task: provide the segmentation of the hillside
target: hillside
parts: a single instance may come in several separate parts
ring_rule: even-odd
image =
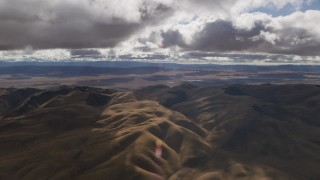
[[[291,179],[320,179],[320,86],[312,85],[227,85],[220,87],[199,87],[188,84],[172,87],[162,85],[146,87],[130,91],[124,91],[84,87],[63,86],[53,89],[0,89],[0,179],[160,179],[198,179],[202,180],[217,179]]]

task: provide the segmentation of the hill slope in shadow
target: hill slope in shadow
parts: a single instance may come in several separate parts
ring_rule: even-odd
[[[141,89],[126,92],[106,89],[64,86],[56,89],[45,90],[33,89],[0,89],[0,179],[173,179],[319,179],[320,155],[320,87],[313,85],[235,85],[210,88],[185,84],[171,88],[163,85],[146,87]]]

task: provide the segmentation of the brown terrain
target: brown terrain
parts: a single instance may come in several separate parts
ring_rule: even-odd
[[[19,64],[16,66],[2,67],[0,62],[0,88],[9,88],[7,87],[21,88],[34,87],[40,89],[44,89],[56,87],[63,85],[76,86],[85,86],[102,88],[123,89],[141,88],[147,86],[152,86],[160,84],[166,85],[171,87],[179,85],[182,83],[191,83],[200,86],[218,86],[232,84],[262,84],[266,83],[279,84],[320,84],[320,66],[264,66],[260,67],[256,66],[241,66],[195,65],[180,65],[176,64],[170,65],[152,64],[148,64],[144,67],[129,67],[117,64],[119,67],[81,66],[70,65],[68,66],[42,66],[38,64],[31,66],[25,66]]]
[[[287,180],[320,179],[320,85],[228,85],[217,87],[200,87],[188,84],[171,87],[164,85],[151,86],[128,91],[104,89],[86,87],[64,86],[52,89],[16,88],[4,88],[0,90],[0,179],[114,179],[159,179],[182,180],[187,179],[211,180],[234,179],[244,180],[259,179],[280,179]],[[156,155],[155,149],[160,146],[162,155]]]

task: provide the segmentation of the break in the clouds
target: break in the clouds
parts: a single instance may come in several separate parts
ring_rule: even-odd
[[[184,0],[178,1],[168,0],[30,0],[0,0],[0,59],[55,59],[53,58],[70,60],[74,59],[107,60],[113,59],[136,60],[151,60],[155,59],[162,60],[173,59],[198,61],[209,60],[220,62],[224,60],[239,61],[250,61],[277,62],[286,61],[303,62],[307,59],[316,62],[320,59],[320,30],[318,22],[320,18],[320,3],[316,0],[227,0],[223,1],[217,0]]]

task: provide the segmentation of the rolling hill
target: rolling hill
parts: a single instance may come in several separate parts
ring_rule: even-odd
[[[270,84],[256,85],[227,85],[219,87],[199,87],[188,83],[173,87],[163,85],[151,86],[129,91],[125,91],[85,87],[63,86],[53,89],[37,89],[31,88],[21,89],[9,88],[0,90],[0,179],[160,179],[198,179],[202,180],[217,179],[298,179],[320,179],[320,85],[274,85]]]

